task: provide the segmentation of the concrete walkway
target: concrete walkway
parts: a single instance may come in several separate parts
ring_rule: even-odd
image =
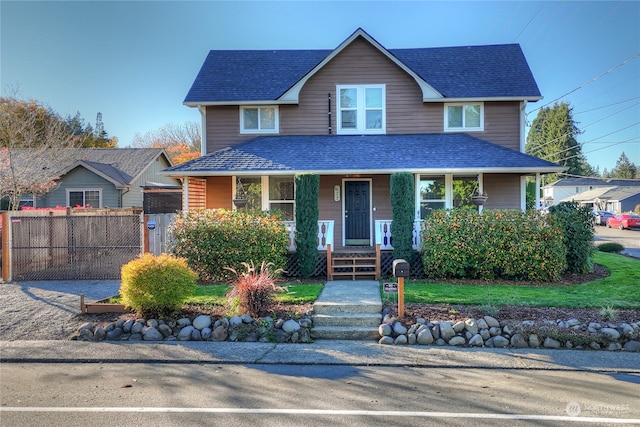
[[[349,280],[336,280],[334,281],[328,281],[325,285],[321,293],[316,301],[319,304],[337,304],[360,305],[377,305],[381,304],[381,300],[379,287],[380,285],[378,281],[368,280],[351,281]]]

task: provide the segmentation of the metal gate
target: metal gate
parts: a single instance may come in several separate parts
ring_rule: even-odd
[[[17,281],[38,280],[120,280],[120,270],[122,265],[137,257],[142,251],[141,215],[74,215],[66,216],[10,217],[11,260],[12,278]]]

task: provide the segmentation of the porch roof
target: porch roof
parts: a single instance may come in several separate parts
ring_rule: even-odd
[[[561,172],[565,167],[462,133],[441,134],[363,135],[261,136],[235,146],[225,148],[165,170],[162,174],[174,176],[199,176],[222,175],[266,175],[310,172],[322,174],[352,174],[356,173],[383,174],[396,172],[433,173],[487,172],[504,173],[548,173]]]

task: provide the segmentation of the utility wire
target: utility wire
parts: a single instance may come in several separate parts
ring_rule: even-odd
[[[583,83],[579,86],[575,88],[555,99],[539,107],[528,112],[527,115],[531,113],[547,106],[583,88],[616,70],[621,67],[640,56],[640,53],[637,53],[615,66],[595,77]]]

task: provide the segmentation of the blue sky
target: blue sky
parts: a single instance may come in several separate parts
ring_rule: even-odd
[[[105,130],[112,136],[117,136],[121,147],[128,146],[136,133],[144,133],[167,124],[200,119],[197,111],[183,106],[182,102],[209,49],[333,49],[360,26],[386,48],[425,47],[512,43],[520,43],[545,99],[527,107],[529,122],[535,118],[538,108],[556,100],[570,102],[574,109],[574,118],[584,132],[577,137],[590,164],[611,170],[623,151],[635,164],[640,164],[640,1],[567,2],[503,1],[496,2],[426,1],[259,1],[108,1],[0,1],[0,89],[5,96],[18,87],[20,97],[40,100],[65,117],[80,112],[85,120],[94,124],[97,111],[102,113]]]

